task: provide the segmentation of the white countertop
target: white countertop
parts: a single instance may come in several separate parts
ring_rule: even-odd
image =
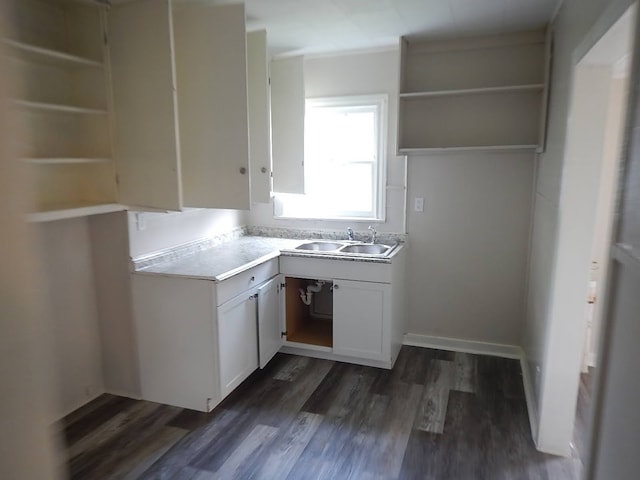
[[[250,268],[265,262],[282,254],[303,257],[365,262],[390,263],[391,257],[370,257],[335,255],[325,254],[320,255],[306,251],[292,251],[297,246],[309,240],[251,236],[244,236],[204,249],[198,249],[178,255],[170,255],[160,256],[154,261],[134,270],[137,273],[186,277],[212,280],[217,282],[222,281]]]

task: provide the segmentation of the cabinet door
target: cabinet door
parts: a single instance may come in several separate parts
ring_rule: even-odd
[[[271,134],[269,74],[268,69],[267,34],[265,30],[247,33],[247,57],[248,105],[249,121],[251,180],[251,201],[255,203],[269,203],[271,188]]]
[[[280,285],[281,277],[279,276],[261,285],[258,289],[258,324],[259,354],[260,368],[264,368],[271,359],[278,351],[282,345],[280,305]]]
[[[206,280],[181,279],[152,275],[133,274],[132,279],[133,307],[137,339],[142,399],[207,412],[220,401],[217,360],[214,347],[218,343],[215,335],[214,322],[215,306],[213,300],[213,282]]]
[[[172,53],[173,49],[171,5],[169,1],[140,0],[112,6],[109,14],[109,49],[111,60],[113,99],[115,115],[114,143],[118,172],[119,202],[127,205],[177,210],[182,208],[176,110],[175,71]]]
[[[248,377],[258,366],[257,325],[256,319],[257,309],[255,289],[232,299],[219,306],[217,322],[218,328],[218,351],[220,370],[220,382],[222,397],[226,396]]]
[[[245,18],[244,5],[240,4],[219,6],[211,5],[189,4],[185,3],[174,8],[175,45],[181,161],[184,205],[190,207],[250,209],[249,141],[247,101],[247,76]]]
[[[390,355],[389,350],[388,331],[390,315],[390,284],[341,280],[334,280],[333,352],[336,354],[369,359],[382,360],[388,360]]]
[[[271,64],[271,111],[272,133],[273,188],[274,192],[300,194],[304,193],[304,125],[305,103],[304,76],[303,56],[274,60]]]

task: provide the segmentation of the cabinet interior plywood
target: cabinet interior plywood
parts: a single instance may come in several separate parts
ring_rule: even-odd
[[[286,288],[285,314],[286,320],[287,341],[292,342],[330,347],[333,345],[333,328],[332,319],[312,317],[310,306],[305,305],[301,300],[299,289],[305,290],[312,280],[290,277],[285,278]]]

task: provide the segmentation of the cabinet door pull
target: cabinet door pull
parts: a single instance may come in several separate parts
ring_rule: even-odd
[[[266,167],[262,166],[264,167],[261,167],[261,171],[262,173],[266,173],[267,171]]]
[[[333,287],[335,289],[339,289],[339,285],[338,284],[334,284]]]
[[[243,176],[246,172],[246,168],[244,167],[240,167],[239,171]]]
[[[253,276],[250,278],[250,282],[254,282],[255,280],[255,276]]]

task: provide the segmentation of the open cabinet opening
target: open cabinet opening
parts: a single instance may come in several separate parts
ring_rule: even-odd
[[[287,341],[291,342],[315,345],[332,348],[333,344],[333,282],[324,280],[306,279],[291,277],[285,277],[286,300],[285,311]]]

